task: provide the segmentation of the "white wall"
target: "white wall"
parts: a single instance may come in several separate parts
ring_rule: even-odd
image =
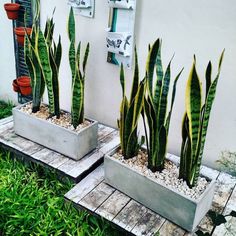
[[[12,91],[12,82],[16,77],[16,75],[14,51],[13,34],[12,21],[8,19],[5,11],[3,6],[4,4],[10,2],[5,0],[0,0],[0,38],[1,36],[0,43],[0,74],[1,72],[0,81],[0,99],[15,101],[16,101],[17,97],[16,93]]]
[[[175,52],[175,57],[172,66],[173,76],[184,66],[185,70],[179,81],[174,112],[173,112],[168,151],[179,155],[181,140],[181,124],[184,111],[184,98],[186,81],[194,53],[196,54],[199,74],[204,81],[204,70],[210,58],[216,68],[221,51],[226,47],[226,52],[221,77],[219,82],[216,100],[212,112],[205,150],[205,156],[204,163],[211,166],[215,166],[215,161],[220,157],[221,151],[227,150],[236,151],[236,111],[235,107],[236,95],[235,91],[236,83],[236,29],[235,25],[236,19],[236,4],[235,0],[224,1],[220,0],[200,0],[196,1],[182,0],[178,1],[174,0],[147,0],[138,0],[136,31],[136,41],[139,54],[141,72],[144,76],[144,70],[148,43],[152,42],[158,37],[163,38],[163,57],[165,65]],[[96,0],[96,11],[94,20],[77,16],[77,38],[82,41],[84,46],[88,40],[91,44],[91,53],[89,59],[86,87],[86,115],[112,126],[116,126],[121,96],[121,90],[119,82],[119,67],[106,63],[105,30],[107,26],[109,10],[107,4],[107,0]],[[61,94],[61,106],[65,109],[70,109],[70,92],[71,80],[67,54],[68,50],[68,41],[66,27],[69,8],[66,0],[41,0],[41,19],[43,24],[56,5],[55,19],[56,25],[56,33],[61,33],[64,51],[62,66],[60,72]],[[131,71],[126,72],[128,88],[131,84]]]

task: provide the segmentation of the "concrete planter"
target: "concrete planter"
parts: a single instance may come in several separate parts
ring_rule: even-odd
[[[65,128],[48,122],[48,121],[29,115],[24,112],[20,111],[20,108],[26,105],[22,105],[13,109],[13,113],[14,127],[15,133],[21,136],[33,141],[50,149],[54,150],[67,156],[75,160],[79,160],[94,149],[95,149],[97,145],[98,127],[98,122],[90,119],[86,119],[93,122],[91,125],[85,128],[78,132],[71,131]]]
[[[112,157],[117,150],[119,148],[117,147],[105,156],[104,164],[105,172],[105,181],[109,184],[152,210],[188,231],[192,232],[197,226],[210,208],[213,200],[215,181],[213,180],[209,180],[210,182],[203,194],[196,200],[193,199],[165,186],[146,176],[124,164]]]

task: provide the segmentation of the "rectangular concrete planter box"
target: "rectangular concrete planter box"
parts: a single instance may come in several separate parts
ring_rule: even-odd
[[[14,128],[16,134],[33,141],[48,148],[56,151],[75,160],[79,160],[94,149],[95,149],[97,145],[98,129],[98,122],[90,119],[86,119],[93,122],[92,124],[78,132],[72,131],[60,126],[51,123],[47,121],[30,115],[25,113],[20,110],[21,107],[27,105],[26,104],[13,108],[13,112]]]
[[[124,164],[112,157],[117,150],[119,148],[117,147],[105,156],[104,164],[105,172],[105,182],[114,187],[145,206],[167,219],[178,225],[189,232],[193,232],[202,219],[206,214],[210,208],[212,203],[214,193],[215,181],[207,179],[211,182],[199,199],[195,200],[168,187],[163,184],[161,184]]]

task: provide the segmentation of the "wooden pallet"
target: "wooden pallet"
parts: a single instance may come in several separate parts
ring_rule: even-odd
[[[117,135],[117,131],[113,128],[100,124],[98,134],[99,139],[97,148],[92,152],[87,155],[82,159],[78,161],[73,160],[63,155],[24,138],[19,136],[14,133],[13,118],[9,117],[0,121],[0,146],[16,154],[16,157],[21,158],[21,159],[38,163],[48,168],[56,170],[60,175],[68,177],[77,183],[78,182],[103,162],[103,158],[105,153],[110,149],[110,143]]]
[[[185,236],[192,235],[155,213],[116,189],[108,185],[104,181],[104,172],[103,165],[101,165],[85,178],[65,195],[65,199],[73,203],[76,208],[86,210],[92,214],[103,218],[110,222],[120,230],[122,231],[124,235],[133,235],[144,236],[154,235],[158,233],[162,236]],[[211,178],[217,179],[217,185],[212,208],[220,213],[227,210],[232,209],[236,210],[236,178],[224,173],[219,172],[203,166],[201,172],[205,175]],[[206,216],[198,227],[205,232],[210,232],[213,226]],[[216,236],[220,236],[225,235],[217,227],[213,235]],[[175,156],[168,156],[177,162]]]

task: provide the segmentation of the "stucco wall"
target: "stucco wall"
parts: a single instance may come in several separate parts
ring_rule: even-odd
[[[184,111],[184,98],[186,82],[194,53],[196,54],[199,74],[204,81],[204,70],[210,58],[213,62],[215,73],[220,52],[225,48],[226,52],[216,98],[212,112],[205,150],[204,163],[210,166],[215,166],[215,162],[220,156],[222,150],[236,151],[236,111],[235,107],[236,95],[235,91],[236,83],[236,29],[235,25],[236,19],[236,2],[232,0],[225,1],[219,0],[201,0],[195,1],[183,0],[179,1],[173,0],[137,0],[138,4],[136,27],[136,40],[139,56],[141,75],[144,75],[144,71],[147,52],[147,45],[160,36],[163,40],[163,58],[165,66],[175,52],[175,56],[172,66],[172,74],[175,75],[184,65],[185,69],[179,81],[175,105],[170,130],[168,151],[179,155],[181,140],[181,124]],[[96,11],[94,20],[78,16],[76,17],[77,29],[77,41],[82,40],[84,47],[86,42],[90,42],[91,46],[86,84],[86,115],[108,125],[115,126],[118,115],[121,96],[121,90],[119,82],[119,67],[106,63],[105,28],[107,27],[109,11],[106,0],[96,0]],[[69,10],[66,0],[41,0],[41,21],[43,26],[47,17],[51,16],[54,7],[56,7],[55,18],[56,25],[55,30],[56,36],[59,32],[62,36],[63,50],[63,57],[60,75],[61,107],[70,110],[71,92],[71,79],[68,61],[68,48],[69,44],[66,27]],[[11,22],[2,17],[0,31],[3,36],[3,29],[9,43],[5,44],[0,43],[1,51],[1,69],[4,73],[2,79],[10,86],[0,84],[0,95],[5,94],[11,98],[10,87],[11,81],[14,76],[14,61],[12,57],[13,48],[11,26]],[[126,70],[127,90],[131,87],[132,71]],[[1,8],[1,15],[5,14]]]
[[[0,36],[1,36],[0,43],[0,70],[1,74],[0,81],[0,99],[10,100],[15,102],[17,98],[16,93],[15,94],[12,90],[12,80],[15,79],[16,75],[15,65],[14,52],[13,36],[12,25],[12,21],[8,19],[5,11],[3,7],[4,3],[10,2],[5,0],[0,0]]]

